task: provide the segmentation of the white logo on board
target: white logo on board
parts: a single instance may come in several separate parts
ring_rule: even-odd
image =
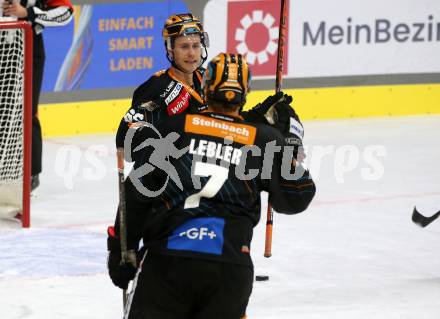
[[[264,14],[263,10],[254,10],[252,13],[252,17],[247,13],[240,21],[242,28],[238,28],[235,33],[235,38],[239,43],[236,47],[238,53],[242,54],[250,65],[259,64],[263,64],[269,61],[269,54],[274,55],[277,51],[278,44],[277,44],[279,28],[274,26],[275,18],[269,13]],[[246,34],[248,30],[252,25],[258,23],[262,24],[268,29],[269,38],[265,48],[257,53],[250,50],[246,42]]]

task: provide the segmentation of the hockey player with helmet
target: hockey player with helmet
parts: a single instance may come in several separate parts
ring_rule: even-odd
[[[204,71],[201,65],[206,61],[209,42],[207,33],[203,31],[203,26],[199,19],[189,13],[172,15],[166,20],[163,30],[163,37],[167,57],[171,64],[170,68],[158,72],[135,90],[131,107],[121,121],[116,136],[116,148],[123,148],[126,160],[135,162],[139,155],[133,152],[139,144],[137,131],[129,128],[145,123],[151,123],[155,125],[164,118],[183,113],[198,113],[206,108],[202,92],[201,84]],[[118,267],[109,267],[109,273],[113,283],[122,289],[126,289],[129,280],[134,277],[136,269],[129,265],[120,265],[121,257],[111,253],[108,264],[118,265]],[[276,109],[287,104],[282,92],[271,96],[248,112],[242,114],[251,121],[260,122],[266,122],[265,115],[274,104]],[[146,210],[147,203],[140,201],[134,186],[129,178],[124,183],[126,209],[136,211],[142,209]],[[138,251],[138,233],[128,232],[129,250]],[[119,214],[117,214],[114,228],[110,230],[116,239],[119,235]],[[120,250],[118,240],[108,242],[109,250]],[[127,223],[136,223],[132,216],[128,216]],[[134,136],[126,133],[130,131],[135,131]]]
[[[245,102],[249,87],[250,73],[246,61],[238,54],[220,54],[207,65],[205,90],[209,109],[199,114],[183,114],[158,120],[156,127],[163,137],[179,135],[175,140],[175,146],[180,152],[168,153],[155,148],[178,173],[177,177],[156,168],[147,186],[154,180],[160,185],[164,181],[163,177],[168,174],[163,193],[154,199],[154,204],[145,210],[127,210],[128,215],[137,222],[128,224],[128,233],[136,234],[134,241],[142,240],[146,251],[140,264],[126,308],[125,319],[187,319],[218,318],[239,319],[244,317],[253,284],[253,268],[250,252],[253,228],[260,220],[260,191],[269,192],[269,202],[278,213],[295,214],[304,211],[314,197],[315,186],[307,170],[292,158],[291,147],[286,147],[285,141],[292,129],[284,125],[285,119],[271,127],[265,124],[246,122],[238,113]],[[140,129],[141,142],[140,148],[144,149],[150,145],[149,140],[158,138],[151,131]],[[152,159],[148,155],[140,157],[147,163]],[[109,234],[109,241],[115,240],[113,234]],[[117,255],[121,252],[114,250],[109,253]]]
[[[203,26],[199,19],[190,13],[171,15],[166,21],[162,33],[166,51],[166,55],[171,64],[170,68],[158,72],[136,89],[133,95],[131,107],[120,122],[116,137],[116,148],[122,148],[129,129],[133,124],[146,122],[153,123],[164,116],[171,116],[185,112],[197,113],[206,108],[201,85],[204,71],[202,64],[207,60],[207,48],[209,44],[208,34],[203,30]],[[280,92],[274,95],[270,96],[247,112],[242,112],[241,115],[249,121],[267,123],[265,116],[271,107],[282,109],[292,101],[291,97],[285,96]],[[136,160],[136,155],[129,152],[126,156],[127,160],[132,161]],[[130,146],[132,150],[136,147],[136,137]]]
[[[119,126],[116,138],[116,144],[118,148],[123,147],[127,131],[132,124],[138,122],[155,122],[162,116],[170,116],[184,112],[196,113],[205,108],[201,87],[203,72],[202,64],[207,60],[207,48],[209,44],[208,35],[204,30],[200,20],[188,13],[171,15],[166,21],[162,33],[166,51],[166,55],[171,64],[170,68],[157,72],[134,91],[131,107],[122,120]]]
[[[130,162],[136,162],[137,156],[136,152],[132,152],[138,144],[136,132],[132,138],[126,139],[131,127],[145,123],[155,123],[161,118],[187,112],[196,113],[206,108],[202,93],[201,84],[203,76],[203,70],[201,66],[207,58],[208,36],[198,18],[189,13],[184,14],[174,14],[168,17],[164,25],[162,33],[166,51],[166,55],[171,64],[170,68],[157,72],[135,90],[132,99],[132,105],[121,121],[116,136],[116,145],[117,149],[124,148],[125,159]],[[136,269],[130,265],[122,265],[116,269],[109,267],[109,273],[115,285],[123,289],[134,276]],[[135,188],[130,179],[126,179],[124,183],[127,210],[138,210],[141,206],[144,210],[147,203],[140,203],[136,196]],[[128,234],[129,250],[137,251],[138,243],[132,241],[131,237],[137,238],[135,233]],[[115,223],[115,227],[110,231],[114,233],[115,237],[119,236],[119,211]],[[108,263],[119,264],[121,256],[111,255]],[[119,249],[119,241],[109,241],[109,249],[115,246]],[[127,273],[128,279],[122,275]]]

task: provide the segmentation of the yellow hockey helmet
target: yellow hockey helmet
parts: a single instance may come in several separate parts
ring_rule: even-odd
[[[241,54],[220,53],[208,63],[204,81],[206,97],[208,101],[211,100],[226,102],[226,104],[237,105],[244,105],[249,88],[251,73],[246,61]]]
[[[186,36],[192,34],[199,34],[201,43],[203,47],[201,65],[206,61],[207,57],[207,47],[209,47],[209,38],[207,32],[204,31],[201,21],[190,13],[186,13],[182,14],[174,14],[168,17],[165,23],[162,34],[164,40],[167,53],[167,57],[169,61],[173,64],[173,56],[168,52],[172,51],[175,39],[180,36]]]

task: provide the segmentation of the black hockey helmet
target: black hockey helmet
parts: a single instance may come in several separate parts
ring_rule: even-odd
[[[211,100],[225,102],[229,105],[244,105],[249,88],[251,73],[246,61],[241,54],[220,53],[208,63],[207,69],[205,73],[204,83],[204,87],[207,100]]]
[[[162,34],[166,49],[167,58],[174,66],[173,56],[169,53],[173,48],[175,39],[180,36],[186,36],[192,34],[199,34],[201,43],[203,47],[201,58],[201,62],[200,66],[206,61],[207,57],[207,47],[209,47],[209,38],[207,32],[204,31],[201,21],[190,13],[186,13],[182,14],[174,14],[168,17],[165,23]]]

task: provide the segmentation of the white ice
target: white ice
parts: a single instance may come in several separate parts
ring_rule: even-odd
[[[248,310],[248,319],[440,319],[440,219],[423,229],[412,223],[411,216],[414,205],[425,215],[431,215],[440,209],[440,116],[409,117],[305,122],[309,168],[314,172],[317,185],[317,197],[306,212],[295,216],[274,215],[273,257],[263,258],[265,216],[256,230],[252,249],[256,274],[271,276],[269,281],[255,283]],[[69,138],[49,138],[44,143],[44,170],[37,196],[32,199],[32,227],[24,231],[15,221],[0,221],[0,318],[7,319],[29,318],[34,319],[60,318],[67,319],[109,319],[122,317],[121,291],[112,285],[106,273],[106,227],[113,222],[117,204],[116,161],[112,134]]]

